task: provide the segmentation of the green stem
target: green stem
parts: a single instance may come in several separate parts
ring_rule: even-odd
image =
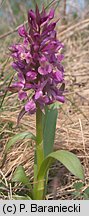
[[[41,164],[43,159],[44,159],[43,146],[43,133],[42,118],[42,112],[40,108],[38,107],[40,106],[37,106],[36,119],[36,147],[37,161],[37,166],[39,171],[39,169]]]
[[[43,179],[40,181],[38,181],[37,176],[39,170],[42,162],[44,158],[43,143],[43,128],[42,124],[43,126],[42,121],[42,112],[39,106],[37,104],[36,119],[36,152],[35,157],[34,172],[34,179],[33,198],[36,200],[41,200],[43,199],[44,189],[44,179]]]

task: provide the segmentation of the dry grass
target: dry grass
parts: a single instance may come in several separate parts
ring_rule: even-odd
[[[66,149],[77,154],[81,161],[83,165],[85,172],[85,185],[83,189],[89,186],[89,89],[89,70],[88,72],[89,64],[89,19],[87,18],[74,24],[62,26],[58,31],[59,31],[58,35],[65,44],[65,58],[64,62],[65,68],[66,90],[66,103],[60,107],[59,112],[59,117],[57,123],[56,135],[55,140],[55,149]],[[0,113],[0,122],[1,126],[0,131],[0,158],[2,162],[3,156],[3,151],[5,147],[5,144],[10,137],[19,132],[24,131],[30,131],[35,133],[35,116],[30,116],[26,115],[21,121],[19,128],[16,128],[16,122],[18,113],[22,105],[17,101],[17,95],[6,95],[3,105],[3,109]],[[32,179],[33,175],[33,157],[34,159],[33,151],[34,143],[29,147],[29,140],[23,140],[23,142],[16,143],[16,144],[8,154],[4,164],[1,169],[0,173],[1,177],[5,183],[8,192],[8,198],[11,199],[13,193],[17,192],[17,185],[11,188],[10,180],[15,169],[19,164],[23,165],[30,179]],[[73,183],[78,180],[68,172],[60,163],[56,163],[50,170],[49,181],[49,185],[48,190],[49,194],[47,198],[52,199],[71,199],[73,198],[71,194],[74,190],[73,187]],[[5,45],[9,43],[10,45],[10,38],[6,38],[1,40],[1,44],[3,40],[2,57],[4,58],[7,54],[7,49]],[[11,75],[10,60],[6,65],[4,60],[1,66],[4,70],[4,74],[5,76],[8,70]],[[9,83],[8,79],[4,84],[4,79],[2,74],[2,82],[0,82],[2,93],[4,88]],[[6,199],[7,197],[2,193],[1,199]],[[11,34],[11,41],[14,38]],[[54,185],[54,190],[52,189]]]

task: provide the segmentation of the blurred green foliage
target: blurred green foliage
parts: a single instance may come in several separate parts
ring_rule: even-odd
[[[89,187],[85,186],[84,188],[84,183],[82,182],[75,182],[73,186],[75,190],[72,194],[75,200],[76,199],[80,199],[78,198],[85,200],[89,200]]]

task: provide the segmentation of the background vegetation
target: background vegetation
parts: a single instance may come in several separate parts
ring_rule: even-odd
[[[52,1],[48,0],[42,1],[36,1],[41,8],[43,1],[48,8],[55,7],[56,13],[55,19],[60,17],[60,20],[57,26],[58,36],[60,40],[64,43],[64,52],[65,58],[63,63],[65,67],[66,93],[65,92],[66,102],[64,105],[60,105],[59,110],[59,115],[56,132],[55,143],[55,149],[67,149],[78,155],[83,165],[85,172],[85,182],[80,182],[65,169],[60,163],[56,163],[50,170],[48,189],[48,195],[47,199],[89,199],[89,69],[88,71],[89,65],[89,0],[78,0],[76,1],[72,0],[68,1],[62,0],[56,0]],[[23,165],[29,178],[33,179],[33,154],[34,142],[32,143],[27,139],[16,142],[12,149],[8,153],[6,159],[4,156],[4,151],[7,141],[15,134],[26,131],[31,131],[35,134],[35,116],[30,116],[26,115],[21,121],[19,127],[16,127],[17,116],[22,105],[18,100],[17,95],[7,92],[7,88],[13,80],[14,71],[11,67],[11,60],[8,48],[12,43],[20,41],[17,32],[18,26],[27,21],[27,10],[30,8],[34,8],[35,1],[26,0],[19,1],[21,0],[1,0],[0,3],[0,177],[0,195],[1,199],[8,199],[16,198],[17,195],[22,195],[27,192],[27,188],[24,188],[22,185],[12,184],[11,181],[12,176],[15,169],[19,164]],[[30,148],[29,141],[32,146]]]

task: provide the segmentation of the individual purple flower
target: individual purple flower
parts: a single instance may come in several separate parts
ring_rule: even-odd
[[[35,80],[37,77],[37,75],[35,71],[31,70],[32,71],[28,71],[26,74],[26,80],[28,81]]]
[[[37,100],[43,96],[43,94],[42,90],[37,90],[35,96],[35,100]]]
[[[18,92],[18,95],[19,99],[24,101],[25,103],[24,108],[24,112],[26,112],[30,114],[33,114],[36,110],[37,103],[39,105],[41,109],[44,109],[45,105],[49,105],[55,102],[55,101],[64,102],[64,97],[63,95],[64,89],[62,90],[61,86],[63,85],[64,81],[64,69],[61,63],[64,57],[60,52],[63,47],[63,45],[57,38],[57,34],[55,29],[57,21],[53,22],[52,21],[53,17],[54,19],[54,9],[51,9],[49,13],[47,14],[45,9],[43,9],[40,13],[37,5],[36,7],[36,11],[30,10],[28,12],[28,31],[24,26],[20,26],[18,30],[18,32],[22,40],[19,44],[14,44],[10,47],[11,55],[13,59],[12,67],[14,68],[18,76],[18,81],[13,84],[13,85],[9,87],[10,90],[14,92]]]
[[[27,93],[23,91],[19,91],[18,96],[20,100],[23,100],[27,98]]]
[[[26,37],[27,35],[27,33],[24,26],[20,26],[22,27],[19,27],[18,32],[21,37]]]
[[[36,104],[35,103],[32,99],[28,101],[25,106],[25,111],[31,114],[34,114],[36,110]]]

